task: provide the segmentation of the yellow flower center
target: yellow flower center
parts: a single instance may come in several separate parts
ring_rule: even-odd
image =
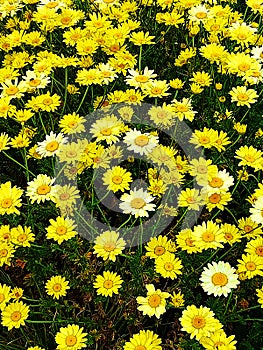
[[[138,75],[135,79],[137,82],[141,83],[145,83],[150,79],[146,76],[142,75]]]
[[[225,236],[225,239],[229,241],[233,239],[233,235],[230,233],[225,233],[224,238]]]
[[[45,105],[51,105],[53,102],[52,98],[46,98],[41,102]]]
[[[188,107],[184,105],[181,105],[177,106],[177,111],[180,112],[187,112],[188,111]]]
[[[78,125],[78,123],[74,121],[68,123],[68,127],[69,127],[73,129]]]
[[[192,204],[195,203],[195,199],[192,197],[188,197],[186,200],[188,204]]]
[[[5,90],[6,94],[10,96],[10,95],[14,95],[20,90],[15,86],[10,86],[6,91]]]
[[[58,226],[56,230],[56,233],[59,235],[63,235],[67,232],[67,228],[64,226]]]
[[[113,287],[113,283],[112,280],[105,280],[103,284],[103,287],[107,289],[109,289]]]
[[[260,247],[257,247],[255,251],[258,256],[263,256],[263,246],[258,246]]]
[[[0,305],[5,299],[5,295],[2,293],[0,293]]]
[[[222,345],[223,346],[226,344],[223,342],[219,341],[215,343],[214,344],[214,348],[217,349],[220,347],[220,349]]]
[[[253,262],[247,262],[245,265],[247,270],[250,271],[255,271],[257,267],[255,263]]]
[[[220,26],[216,24],[213,25],[209,28],[213,31],[216,31],[220,29]]]
[[[166,249],[165,248],[161,246],[157,246],[156,248],[155,246],[154,253],[154,254],[158,256],[163,255],[166,251]]]
[[[121,184],[123,180],[121,176],[115,176],[112,178],[112,182],[115,184]]]
[[[192,320],[192,326],[197,329],[203,328],[205,326],[206,322],[204,318],[205,317],[199,316],[195,316]]]
[[[37,194],[41,195],[45,195],[51,191],[51,187],[47,185],[40,185],[37,189]]]
[[[136,346],[134,350],[146,350],[146,347],[142,345],[137,345],[139,346]]]
[[[228,279],[226,275],[226,274],[219,272],[215,273],[212,277],[212,283],[216,286],[224,286],[228,283]]]
[[[52,152],[58,149],[59,145],[60,144],[56,141],[52,141],[46,145],[46,150]]]
[[[246,233],[250,232],[253,228],[253,227],[249,225],[245,225],[247,226],[244,226],[244,230]]]
[[[248,155],[244,156],[244,159],[249,162],[254,162],[255,161],[255,157],[251,155]]]
[[[11,207],[12,203],[13,203],[11,199],[10,198],[6,198],[2,200],[1,203],[1,207],[3,208],[7,208]]]
[[[16,322],[20,320],[22,316],[21,312],[17,311],[14,311],[11,315],[11,320],[14,322]]]
[[[110,51],[113,52],[118,52],[120,50],[120,46],[116,44],[117,45],[113,45],[110,47]]]
[[[4,233],[2,237],[4,240],[8,240],[12,238],[11,237],[10,233]]]
[[[151,88],[151,93],[155,95],[161,94],[162,92],[163,91],[159,88],[153,88],[152,90]]]
[[[150,307],[154,308],[158,307],[161,303],[161,298],[158,294],[154,294],[150,296],[148,300],[148,305],[149,303]]]
[[[146,204],[146,202],[141,198],[134,198],[131,202],[131,207],[135,209],[139,209],[143,208]]]
[[[26,241],[28,237],[27,236],[26,234],[20,234],[17,238],[18,242],[22,242]]]
[[[112,134],[112,132],[110,128],[106,128],[104,129],[103,129],[99,132],[104,136],[108,136]]]
[[[165,263],[164,267],[166,271],[172,271],[174,267],[175,266],[171,263]]]
[[[213,204],[215,204],[219,203],[221,199],[221,195],[216,193],[215,193],[210,196],[209,197],[209,202]]]
[[[209,184],[211,187],[218,188],[222,186],[224,182],[222,181],[223,180],[217,177],[213,177],[211,181],[209,181]]]
[[[70,198],[70,195],[67,193],[62,193],[59,197],[59,199],[63,201],[66,200]]]
[[[39,79],[33,79],[29,81],[29,86],[33,87],[37,87],[41,82],[41,80]]]
[[[67,16],[66,16],[62,18],[61,19],[61,23],[64,25],[68,25],[71,21],[71,17]]]
[[[77,156],[77,152],[73,150],[69,150],[66,154],[67,157],[70,158],[75,158]]]
[[[201,19],[208,17],[206,16],[208,15],[204,12],[200,12],[196,13],[196,18]]]
[[[194,246],[193,242],[194,242],[191,238],[187,238],[185,241],[186,245],[192,247]]]
[[[53,289],[56,293],[57,292],[61,291],[62,287],[60,283],[56,283],[55,285],[54,283]]]
[[[77,342],[77,337],[73,335],[68,335],[66,338],[65,342],[67,346],[71,347],[75,345]]]
[[[237,36],[238,39],[241,40],[246,40],[247,39],[247,35],[243,33],[239,33]]]
[[[207,166],[203,165],[199,165],[196,170],[197,170],[198,173],[203,174],[207,173]]]
[[[215,238],[215,235],[211,232],[207,231],[203,233],[202,236],[203,241],[208,242],[213,242]]]
[[[106,242],[104,246],[104,250],[108,252],[112,251],[116,248],[116,244],[113,242]]]
[[[7,256],[8,254],[8,250],[7,249],[3,249],[1,250],[0,251],[0,257],[4,257],[3,258]]]
[[[238,65],[238,69],[241,71],[246,71],[250,69],[250,65],[245,63]]]
[[[240,93],[239,95],[238,93],[237,99],[240,101],[247,101],[249,99],[248,95],[244,93]]]
[[[207,136],[203,136],[199,138],[199,143],[204,144],[208,144],[210,142],[210,138],[206,137]]]
[[[144,135],[139,135],[141,136],[136,137],[135,141],[134,141],[136,145],[140,146],[141,147],[142,147],[148,144],[149,143],[149,139],[148,136]]]

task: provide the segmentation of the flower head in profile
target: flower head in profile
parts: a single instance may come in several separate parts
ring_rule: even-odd
[[[219,261],[218,263],[214,262],[208,264],[208,267],[205,267],[200,277],[201,285],[204,290],[208,295],[212,294],[215,296],[219,296],[223,295],[226,297],[231,291],[231,290],[236,288],[239,283],[238,279],[238,275],[235,273],[235,269],[227,262]]]
[[[123,238],[119,237],[119,233],[115,231],[105,231],[97,237],[96,238],[95,240],[94,251],[96,255],[103,258],[103,260],[107,260],[108,259],[112,261],[116,261],[116,256],[120,254],[125,247],[125,242]]]
[[[61,327],[59,331],[59,332],[56,333],[55,340],[57,344],[57,346],[56,350],[78,350],[84,348],[86,348],[86,344],[87,338],[86,339],[87,333],[83,333],[83,327],[79,327],[78,325],[72,324],[73,325],[69,325],[66,327]]]
[[[148,211],[154,211],[155,209],[155,204],[151,203],[154,199],[148,192],[143,190],[144,189],[138,189],[138,191],[135,187],[133,191],[132,189],[129,194],[127,193],[123,194],[120,199],[122,201],[119,205],[120,209],[126,214],[130,214],[135,216],[135,218],[140,217],[147,217],[149,216]]]
[[[163,292],[159,289],[156,290],[153,284],[148,284],[147,286],[146,284],[147,293],[146,297],[138,296],[136,299],[138,304],[141,304],[138,306],[138,310],[143,312],[143,315],[154,316],[158,318],[166,311],[166,299],[171,296],[168,292]]]
[[[153,331],[147,330],[141,330],[139,333],[135,334],[131,337],[129,341],[124,344],[124,350],[136,350],[140,349],[147,350],[162,350],[161,343],[162,342],[160,338]]]

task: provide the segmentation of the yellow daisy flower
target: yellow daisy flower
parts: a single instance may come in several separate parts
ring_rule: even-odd
[[[103,275],[98,275],[93,285],[97,290],[97,294],[99,295],[108,296],[112,297],[113,293],[115,294],[119,294],[119,293],[118,289],[121,288],[121,285],[123,281],[120,276],[115,273],[109,271],[105,271],[104,270]]]
[[[21,201],[21,197],[23,193],[23,190],[17,187],[18,186],[11,187],[11,182],[9,181],[0,185],[0,215],[8,214],[9,215],[14,213],[15,214],[20,215],[20,211],[16,208],[20,208],[22,205]]]
[[[183,267],[182,263],[180,259],[175,257],[174,254],[169,253],[171,254],[167,254],[163,257],[160,257],[156,259],[155,260],[155,270],[156,272],[161,274],[162,277],[167,278],[173,279],[177,278],[177,275],[182,274],[181,270]]]
[[[84,348],[86,348],[86,344],[87,338],[86,339],[87,333],[83,333],[83,327],[79,327],[78,325],[71,324],[73,325],[69,325],[66,327],[61,327],[59,331],[59,332],[56,333],[55,340],[57,344],[56,350],[78,350]]]
[[[190,338],[192,339],[195,337],[198,341],[203,337],[208,337],[214,332],[222,328],[222,324],[218,320],[214,318],[214,312],[207,307],[200,306],[198,309],[195,305],[190,305],[183,311],[182,316],[179,320],[182,326],[182,330],[190,334]]]
[[[22,302],[20,301],[15,301],[17,302],[10,303],[2,312],[2,322],[1,322],[3,326],[8,327],[8,331],[9,331],[13,328],[18,328],[25,325],[25,321],[28,317],[29,311],[29,307]]]
[[[57,220],[51,219],[49,221],[51,225],[46,228],[47,233],[46,237],[48,238],[46,239],[53,239],[59,244],[66,240],[66,241],[77,235],[77,231],[73,230],[77,227],[76,226],[73,220],[68,218],[65,218],[61,216],[59,216],[55,219]]]
[[[11,287],[4,284],[2,285],[0,282],[0,310],[4,310],[6,306],[6,302],[7,304],[11,298]]]
[[[119,233],[118,233],[114,231],[105,231],[97,237],[96,238],[95,240],[94,251],[96,255],[103,258],[103,260],[107,260],[108,259],[112,261],[116,261],[116,256],[120,254],[125,247],[125,243],[124,239],[119,237]]]
[[[138,333],[133,335],[128,342],[125,342],[123,349],[124,350],[162,350],[161,343],[162,342],[160,338],[153,331],[147,330],[142,330]]]
[[[65,278],[61,276],[53,276],[46,282],[45,287],[47,294],[51,296],[56,299],[58,299],[62,296],[65,296],[67,292],[67,289],[71,288],[68,286],[69,282],[65,280]]]
[[[137,303],[141,305],[138,306],[138,310],[143,312],[143,315],[154,316],[154,315],[159,319],[162,314],[165,313],[166,309],[166,299],[171,296],[168,292],[163,292],[159,289],[155,290],[155,288],[153,284],[149,284],[145,286],[147,290],[147,296],[146,297],[138,296],[136,299]]]

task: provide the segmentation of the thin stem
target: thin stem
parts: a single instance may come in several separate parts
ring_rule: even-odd
[[[139,72],[141,72],[141,68],[142,54],[142,45],[140,46],[139,55],[139,60],[138,64]]]
[[[89,89],[89,84],[86,89],[82,99],[80,103],[78,108],[77,108],[76,112],[77,114],[80,109],[85,99]]]
[[[29,173],[35,177],[37,176],[33,173],[27,168],[22,164],[16,160],[12,157],[8,155],[5,151],[2,151],[3,154],[8,158],[24,169]]]
[[[67,87],[68,83],[68,70],[66,66],[65,71],[65,86],[64,99],[63,106],[61,114],[63,116],[65,108],[66,108],[66,105],[68,93]]]

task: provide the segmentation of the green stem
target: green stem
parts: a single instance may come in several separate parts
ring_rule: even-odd
[[[29,173],[35,177],[37,176],[33,173],[27,168],[22,164],[16,160],[12,157],[8,155],[5,151],[2,151],[3,154],[8,158],[24,169]]]
[[[226,208],[225,206],[225,209],[232,217],[237,225],[238,225],[238,221],[236,219],[234,215],[227,206]]]
[[[65,71],[65,86],[64,99],[63,106],[61,114],[63,116],[65,108],[66,108],[66,105],[68,93],[67,87],[68,83],[68,70],[66,66]]]
[[[226,305],[225,310],[223,314],[223,316],[225,316],[227,312],[230,302],[230,301],[232,297],[233,292],[231,290],[231,292],[228,298]]]
[[[89,84],[86,89],[82,99],[80,103],[78,108],[77,108],[76,112],[77,114],[80,109],[85,99],[89,89]]]
[[[139,72],[141,72],[141,68],[142,54],[142,46],[141,44],[139,51],[139,60],[138,64]]]

